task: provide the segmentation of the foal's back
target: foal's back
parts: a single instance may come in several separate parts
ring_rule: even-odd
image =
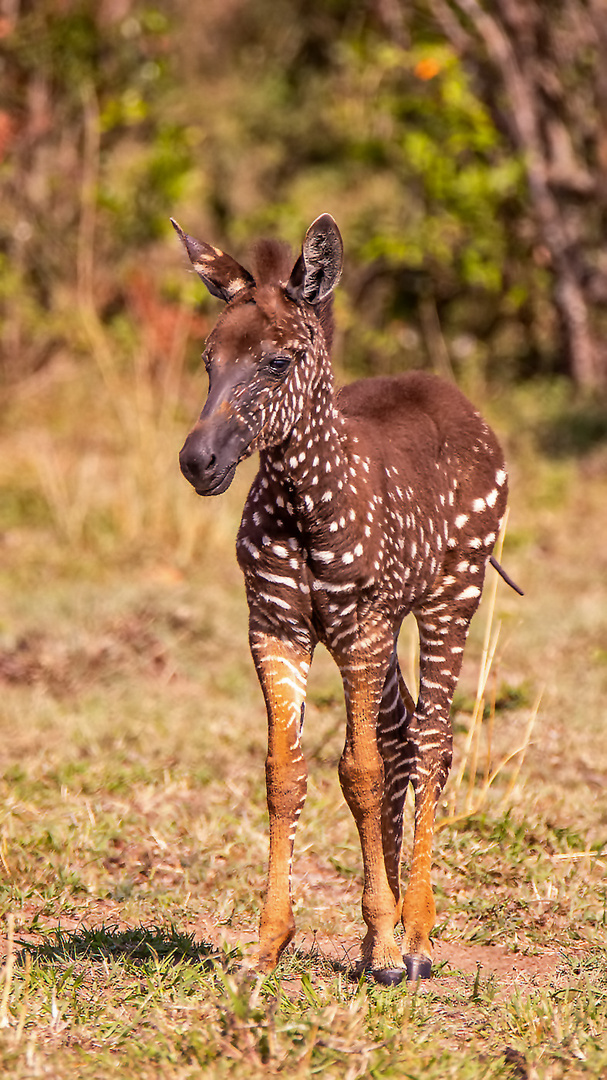
[[[455,473],[485,476],[489,479],[503,468],[503,459],[497,439],[475,408],[456,386],[425,372],[412,372],[402,375],[359,380],[341,388],[336,395],[338,407],[370,446],[376,460],[385,457],[390,465],[398,463],[389,459],[394,455],[403,466],[412,470],[418,475],[425,470],[432,471],[437,461],[452,463]]]
[[[370,455],[370,485],[378,494],[385,527],[389,521],[388,548],[402,547],[405,555],[412,542],[415,546],[410,561],[422,575],[422,585],[428,584],[463,548],[492,548],[508,493],[502,452],[496,437],[471,403],[455,386],[427,373],[416,372],[398,376],[360,380],[339,390],[336,404],[347,419],[349,434],[357,439],[359,453]],[[403,525],[394,531],[393,517]],[[421,535],[422,547],[415,541]]]

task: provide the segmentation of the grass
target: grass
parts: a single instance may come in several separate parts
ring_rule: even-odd
[[[512,510],[502,561],[527,594],[522,601],[494,577],[473,628],[454,710],[455,762],[441,808],[434,877],[438,913],[436,978],[426,986],[385,991],[351,976],[361,931],[361,867],[355,828],[341,798],[336,769],[344,738],[340,679],[328,656],[320,651],[312,672],[305,737],[311,787],[295,845],[294,890],[298,935],[274,976],[260,981],[251,967],[264,882],[267,841],[264,782],[265,716],[247,646],[246,607],[232,542],[253,464],[247,463],[224,498],[199,502],[178,474],[175,454],[204,394],[199,377],[188,373],[182,337],[176,337],[169,382],[142,351],[133,366],[104,349],[96,368],[79,371],[67,357],[47,376],[24,386],[0,420],[0,588],[1,786],[0,835],[0,917],[4,931],[0,988],[0,1069],[12,1077],[188,1077],[209,1076],[448,1077],[589,1077],[607,1075],[607,841],[605,721],[607,588],[603,537],[607,526],[604,475],[589,454],[552,461],[533,440],[533,425],[496,423],[508,446],[513,483]],[[400,645],[408,679],[415,670],[415,635],[405,625]]]

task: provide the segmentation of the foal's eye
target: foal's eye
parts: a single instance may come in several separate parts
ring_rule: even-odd
[[[268,366],[271,373],[275,375],[280,375],[284,373],[291,363],[291,357],[287,354],[273,354],[268,359]]]

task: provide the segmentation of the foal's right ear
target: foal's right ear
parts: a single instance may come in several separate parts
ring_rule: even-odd
[[[310,225],[305,237],[301,254],[294,267],[286,287],[287,294],[294,300],[303,299],[312,304],[318,304],[330,294],[339,282],[343,266],[343,241],[336,223],[331,215],[323,214]]]
[[[171,218],[171,223],[185,247],[194,268],[213,296],[228,302],[234,298],[238,292],[255,284],[252,275],[230,256],[206,243],[199,242],[184,232],[175,220]]]

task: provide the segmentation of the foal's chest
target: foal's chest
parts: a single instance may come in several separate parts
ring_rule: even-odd
[[[445,512],[437,513],[439,499],[429,498],[423,508],[412,503],[408,490],[395,483],[388,494],[369,483],[364,486],[357,504],[341,498],[311,506],[307,520],[299,515],[295,497],[265,487],[257,479],[246,502],[237,541],[237,558],[244,574],[252,617],[272,633],[286,626],[303,626],[334,652],[351,649],[358,641],[364,641],[374,626],[383,623],[397,627],[404,615],[427,592],[438,574],[446,546]]]

